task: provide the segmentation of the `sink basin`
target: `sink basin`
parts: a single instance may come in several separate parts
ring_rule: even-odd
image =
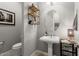
[[[60,41],[58,36],[42,36],[41,38],[40,36],[40,41],[42,41],[48,43],[48,56],[52,56],[53,49],[52,48],[52,44],[55,43],[59,43]]]
[[[59,37],[57,36],[43,36],[40,38],[40,42],[41,41],[48,43],[59,43]]]

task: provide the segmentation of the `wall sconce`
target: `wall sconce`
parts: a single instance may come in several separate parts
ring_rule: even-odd
[[[34,25],[37,24],[39,24],[39,11],[38,7],[36,7],[33,3],[31,4],[33,5],[29,6],[28,11],[28,21],[29,19],[28,24]]]

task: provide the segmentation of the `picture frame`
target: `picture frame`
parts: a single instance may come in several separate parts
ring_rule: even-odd
[[[4,9],[0,8],[0,24],[7,25],[15,25],[15,13]]]

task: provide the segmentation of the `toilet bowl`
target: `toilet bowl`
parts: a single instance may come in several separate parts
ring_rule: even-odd
[[[22,42],[18,43],[17,43],[12,46],[12,49],[20,49],[22,46]]]

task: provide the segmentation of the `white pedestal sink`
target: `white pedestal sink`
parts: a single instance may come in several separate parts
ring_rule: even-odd
[[[52,56],[53,55],[52,52],[53,54],[52,44],[55,43],[59,43],[59,37],[55,36],[43,36],[40,38],[40,42],[41,41],[48,43],[48,56]]]

